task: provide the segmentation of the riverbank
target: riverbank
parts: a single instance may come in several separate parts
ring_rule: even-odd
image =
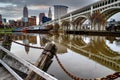
[[[12,30],[15,28],[0,28],[0,33],[12,33]]]

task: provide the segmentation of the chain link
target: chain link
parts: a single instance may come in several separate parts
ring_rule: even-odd
[[[86,79],[80,78],[71,74],[71,73],[67,71],[61,63],[59,59],[58,58],[57,54],[55,54],[56,59],[58,63],[65,73],[74,80],[112,80],[116,79],[120,77],[120,72],[115,72],[115,73],[111,75],[107,75],[106,77],[91,79]]]
[[[86,79],[80,78],[76,76],[75,76],[65,69],[63,65],[61,63],[56,53],[55,56],[55,57],[58,63],[65,73],[74,80],[114,80],[120,77],[120,72],[115,72],[114,74],[108,75],[105,77],[92,79]],[[40,49],[41,49],[45,50],[43,47],[38,47],[27,45],[17,42],[13,40],[12,39],[13,42],[21,45],[33,48]],[[47,51],[49,52],[49,50],[46,50]]]

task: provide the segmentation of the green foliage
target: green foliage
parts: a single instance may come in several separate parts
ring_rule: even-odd
[[[13,29],[14,31],[14,28],[13,28],[0,28],[0,33],[11,33]]]

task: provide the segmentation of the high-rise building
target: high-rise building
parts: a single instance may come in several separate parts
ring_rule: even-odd
[[[23,17],[28,17],[28,9],[26,5],[25,5],[23,9]]]
[[[2,21],[4,23],[6,23],[6,18],[3,18]]]
[[[40,13],[39,16],[39,24],[42,24],[42,19],[45,15],[45,13]]]
[[[63,5],[54,5],[54,17],[55,19],[60,17],[66,14],[68,10],[68,7]]]
[[[29,26],[28,23],[28,17],[23,17],[22,19],[23,27],[25,27]]]
[[[0,13],[0,26],[2,23],[2,15]]]
[[[28,18],[29,27],[30,26],[36,26],[36,16],[32,16]]]
[[[48,18],[51,18],[52,20],[52,15],[51,8],[49,8],[48,14]]]
[[[16,24],[15,20],[9,20],[9,25],[12,26],[16,26]]]

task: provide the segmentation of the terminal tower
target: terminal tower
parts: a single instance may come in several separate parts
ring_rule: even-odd
[[[23,17],[28,17],[28,9],[26,5],[25,5],[23,9]]]

